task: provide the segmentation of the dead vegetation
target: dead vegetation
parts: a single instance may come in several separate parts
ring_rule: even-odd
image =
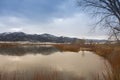
[[[74,45],[68,44],[55,44],[54,46],[60,50],[63,51],[69,51],[76,52],[80,51],[80,47],[81,46],[77,45],[72,44]]]

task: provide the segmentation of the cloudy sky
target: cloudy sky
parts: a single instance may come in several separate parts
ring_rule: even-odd
[[[93,21],[93,19],[90,15],[85,13],[81,11],[77,5],[76,0],[0,0],[0,32],[14,32],[19,31],[32,34],[33,33],[38,34],[47,33],[52,34],[58,36],[79,37],[77,38],[91,38],[102,39],[106,38],[105,33],[104,31],[96,31],[92,30],[95,19]]]

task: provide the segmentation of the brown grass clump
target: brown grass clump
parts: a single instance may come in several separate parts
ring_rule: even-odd
[[[106,46],[108,45],[95,45],[95,48],[93,50],[95,53],[107,59],[108,60],[114,65],[118,66],[119,65],[120,67],[120,46],[112,45]]]
[[[101,57],[106,57],[113,52],[114,48],[109,47],[111,46],[101,45],[94,45],[94,47],[92,47],[92,51],[96,53],[98,55],[103,56]]]
[[[69,51],[76,52],[80,51],[80,46],[79,45],[69,44],[58,44],[54,45],[55,47],[62,51]]]

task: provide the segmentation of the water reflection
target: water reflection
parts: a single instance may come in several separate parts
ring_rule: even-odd
[[[9,78],[7,79],[1,79],[4,80],[12,80],[14,78],[15,78],[14,80],[93,80],[93,77],[97,76],[99,76],[95,73],[104,74],[102,73],[106,71],[106,65],[105,67],[104,62],[108,62],[107,61],[100,57],[96,55],[91,52],[86,52],[85,50],[84,54],[84,58],[82,52],[74,53],[76,52],[53,52],[56,54],[46,55],[39,54],[33,55],[34,54],[29,54],[22,56],[8,56],[0,55],[0,73],[2,73],[1,76],[4,76],[1,78],[5,78],[3,77],[6,76]],[[106,72],[105,74],[107,74]]]
[[[2,48],[1,46],[0,50],[0,54],[5,55],[13,55],[22,56],[26,54],[39,54],[48,55],[53,53],[59,51],[57,48],[47,45],[42,45],[44,46],[40,45],[42,46],[19,46],[13,47],[9,47],[3,48],[5,47]]]

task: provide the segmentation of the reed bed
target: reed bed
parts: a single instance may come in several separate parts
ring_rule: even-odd
[[[52,45],[54,46],[60,50],[63,51],[69,51],[76,52],[80,51],[80,46],[79,45],[69,44],[54,44],[56,45]]]

